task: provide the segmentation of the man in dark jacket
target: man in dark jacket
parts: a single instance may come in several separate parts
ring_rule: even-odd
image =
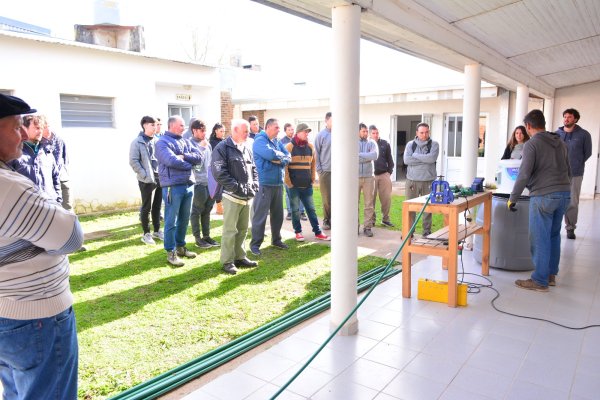
[[[211,163],[212,175],[222,188],[222,201],[224,210],[223,217],[223,227],[221,241],[221,253],[220,260],[226,273],[233,275],[237,273],[239,267],[256,267],[257,263],[248,259],[244,247],[244,243],[248,228],[251,202],[258,190],[258,177],[251,150],[245,144],[248,137],[249,123],[241,119],[231,121],[231,136],[221,142],[216,146],[211,155],[212,159]]]
[[[378,157],[374,163],[375,185],[375,190],[373,203],[375,206],[378,194],[381,204],[382,224],[389,227],[394,227],[390,220],[389,214],[391,203],[392,184],[391,179],[391,175],[394,170],[394,163],[390,146],[388,142],[380,138],[378,130],[375,125],[370,125],[369,130],[371,139],[377,143],[378,149]],[[374,213],[373,218],[372,225],[375,225],[376,213]]]
[[[567,144],[569,159],[571,170],[571,201],[565,213],[565,222],[568,239],[576,239],[575,230],[577,222],[579,200],[585,165],[585,163],[592,153],[592,145],[591,136],[589,132],[581,128],[577,123],[580,118],[580,113],[575,109],[571,108],[563,111],[563,118],[564,126],[558,128],[557,132],[562,140]]]
[[[184,120],[179,116],[171,116],[168,121],[168,130],[155,145],[159,168],[159,179],[161,184],[163,197],[165,204],[164,239],[164,247],[168,254],[167,261],[174,266],[179,267],[185,265],[179,257],[195,258],[196,254],[186,249],[185,238],[190,217],[191,205],[193,197],[193,189],[192,170],[194,166],[202,162],[202,156],[198,149],[182,136],[184,129]]]
[[[522,161],[518,175],[507,205],[511,211],[516,211],[515,204],[526,186],[530,192],[529,219],[529,234],[532,259],[535,269],[530,279],[514,281],[518,287],[526,289],[547,292],[549,286],[555,286],[560,259],[561,243],[560,232],[563,215],[570,200],[570,172],[567,148],[558,134],[545,131],[545,120],[542,110],[533,110],[524,117],[524,124],[531,139],[523,146]]]

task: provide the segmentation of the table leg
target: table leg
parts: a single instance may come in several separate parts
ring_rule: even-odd
[[[458,213],[456,209],[452,208],[449,214],[449,225],[448,256],[448,306],[453,307],[457,307],[457,292],[458,290],[457,273],[458,243]]]
[[[489,276],[489,268],[490,246],[491,215],[492,202],[491,201],[491,196],[484,201],[484,212],[483,235],[482,262],[482,275]]]
[[[411,255],[409,247],[410,247],[411,240],[408,236],[410,228],[412,224],[410,220],[409,206],[404,204],[403,208],[402,225],[402,239],[406,241],[402,253],[402,296],[405,298],[411,298]]]

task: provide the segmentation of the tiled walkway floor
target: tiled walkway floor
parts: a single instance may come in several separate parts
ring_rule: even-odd
[[[600,328],[570,330],[543,322],[513,317],[496,311],[489,305],[496,293],[488,289],[468,296],[468,307],[452,309],[443,304],[401,298],[401,278],[400,274],[375,290],[359,311],[359,335],[347,337],[337,336],[278,399],[376,399],[380,400],[475,399],[600,399]],[[528,277],[529,272],[512,272],[492,269],[490,277],[501,296],[495,304],[506,311],[549,319],[572,326],[600,324],[600,263],[597,259],[600,240],[600,202],[582,200],[577,241],[567,240],[563,235],[561,268],[556,287],[544,294],[515,288],[513,280]],[[329,334],[329,315],[325,314],[313,323],[186,396],[185,400],[269,399],[319,346]],[[413,266],[414,289],[419,276],[446,280],[439,258],[429,257]],[[464,267],[466,272],[478,272],[481,266],[472,260],[472,252],[464,252]],[[468,276],[466,280],[484,282],[477,278]]]

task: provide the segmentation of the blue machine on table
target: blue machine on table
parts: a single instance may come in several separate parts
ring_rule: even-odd
[[[454,195],[452,191],[448,182],[443,180],[443,176],[439,176],[437,180],[433,181],[431,187],[430,202],[434,204],[451,204],[454,200]]]

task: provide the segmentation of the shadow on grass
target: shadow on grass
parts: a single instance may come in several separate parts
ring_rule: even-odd
[[[305,304],[331,291],[330,290],[331,272],[328,272],[308,283],[306,286],[307,293],[303,296],[295,299],[288,304],[284,310],[284,313],[288,313]],[[358,276],[368,271],[376,268],[382,266],[382,259],[377,257],[369,256],[365,256],[358,259]]]
[[[194,267],[180,274],[172,275],[151,283],[101,297],[96,299],[75,303],[74,307],[77,314],[77,331],[82,332],[90,328],[96,327],[128,316],[138,311],[149,304],[174,295],[203,281],[221,275],[222,271],[218,262],[214,262],[198,267]],[[164,267],[167,261],[162,255],[159,262],[156,255],[153,254],[143,259],[138,259],[134,262],[143,263],[145,259],[149,265],[153,263],[153,267]],[[131,266],[129,262],[122,265]]]
[[[242,273],[222,281],[217,288],[198,297],[198,301],[209,299],[235,289],[241,286],[273,281],[278,280],[284,277],[285,271],[295,266],[300,262],[305,263],[309,262],[314,259],[317,259],[330,252],[330,247],[314,243],[309,246],[304,245],[300,248],[295,240],[291,239],[284,242],[291,247],[287,250],[279,250],[272,246],[261,248],[262,255],[258,258],[253,258],[259,262],[259,267],[247,269],[248,273]]]

